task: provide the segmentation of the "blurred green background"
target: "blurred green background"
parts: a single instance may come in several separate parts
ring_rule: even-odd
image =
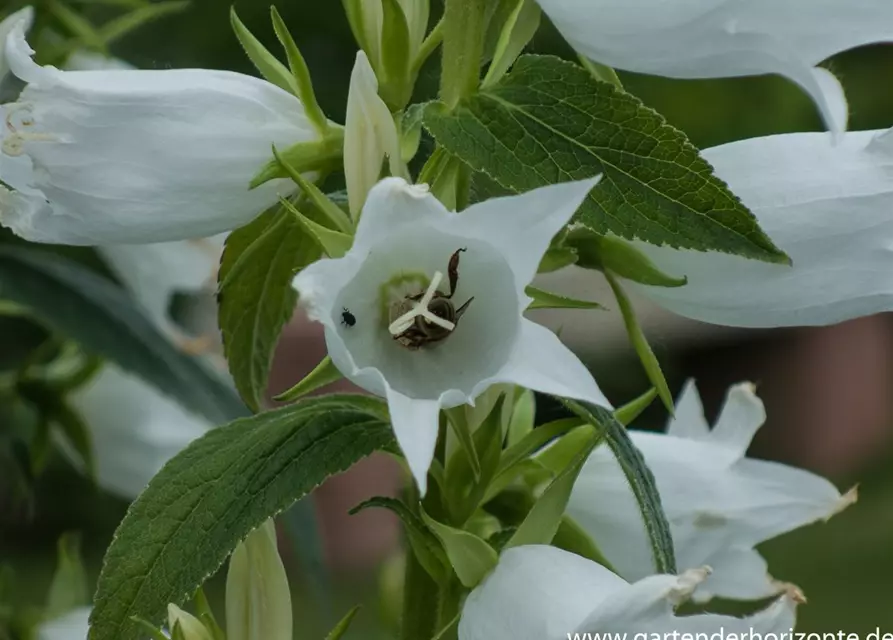
[[[799,630],[868,633],[879,627],[893,632],[893,451],[877,450],[869,460],[834,479],[842,489],[861,481],[861,502],[829,523],[812,526],[766,544],[765,552],[775,576],[802,586],[810,603],[801,609]],[[92,580],[97,576],[103,552],[127,504],[101,494],[60,462],[41,478],[32,504],[13,508],[0,501],[0,562],[9,563],[16,569],[15,601],[21,606],[42,604],[54,566],[56,540],[63,531],[80,530]],[[625,86],[687,133],[696,145],[706,147],[742,138],[789,131],[820,130],[820,123],[811,102],[786,80],[770,77],[707,81],[677,81],[621,73]],[[254,73],[229,28],[229,3],[218,0],[195,0],[187,11],[148,26],[116,46],[113,53],[142,68],[208,67]],[[309,65],[320,103],[331,119],[342,122],[348,81],[356,50],[339,2],[290,1],[277,6],[296,38]],[[848,52],[828,64],[843,81],[851,103],[851,129],[888,128],[893,122],[893,45]],[[324,606],[314,597],[312,585],[296,586],[297,632],[300,638],[320,638],[338,616],[359,600],[365,604],[352,638],[375,638],[377,628],[387,638],[388,606],[375,600],[380,574],[363,570],[335,576],[337,600]],[[600,362],[597,354],[589,354],[609,397],[630,398],[646,386],[635,361]],[[657,346],[676,391],[687,377],[698,371],[698,347]],[[248,27],[276,51],[266,2],[239,0],[234,4]],[[550,25],[545,24],[531,45],[534,52],[572,55]],[[736,351],[731,344],[723,364],[711,369],[711,374],[735,382]],[[430,94],[436,86],[436,61],[427,67],[420,83],[420,95]],[[719,406],[721,384],[707,395],[708,412],[715,414]],[[656,408],[646,416],[645,426],[660,427],[665,417]],[[766,457],[782,457],[769,442],[757,452]],[[301,570],[295,565],[292,572],[296,585],[301,584]],[[220,596],[220,578],[210,590]],[[553,409],[546,404],[540,410],[546,414]]]

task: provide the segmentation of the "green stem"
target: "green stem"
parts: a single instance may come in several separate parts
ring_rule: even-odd
[[[441,98],[451,110],[461,99],[475,93],[480,81],[480,73],[484,42],[484,26],[487,0],[446,0],[443,19],[444,27],[444,36],[442,62]]]
[[[403,610],[400,640],[430,640],[438,630],[437,624],[439,605],[439,593],[438,586],[418,561],[412,551],[408,548],[406,556],[406,566],[404,580]]]
[[[458,636],[458,625],[454,624],[460,611],[461,600],[463,593],[463,589],[461,585],[457,580],[453,579],[441,589],[439,600],[437,630],[443,632],[440,636],[440,640],[457,640]]]

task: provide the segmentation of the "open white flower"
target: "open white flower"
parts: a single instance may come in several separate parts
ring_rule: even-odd
[[[210,236],[243,225],[294,187],[288,180],[273,180],[251,191],[248,184],[271,157],[271,145],[283,148],[319,139],[298,98],[263,80],[231,72],[192,69],[155,71],[132,70],[64,71],[35,64],[20,21],[6,40],[5,50],[12,73],[28,83],[17,103],[4,105],[0,179],[14,190],[0,189],[0,223],[31,241],[89,245],[158,242]]]
[[[666,434],[635,432],[631,435],[654,475],[671,529],[679,570],[708,565],[715,570],[694,596],[701,601],[714,594],[732,598],[755,599],[776,593],[785,587],[768,576],[765,561],[754,548],[759,543],[818,520],[827,519],[854,501],[854,492],[843,497],[829,481],[809,472],[778,463],[745,458],[746,450],[765,417],[764,406],[748,383],[731,387],[721,413],[712,431],[707,423],[696,387],[689,381],[676,406],[676,417],[670,420]],[[613,454],[599,447],[587,461],[574,487],[567,512],[583,526],[618,572],[631,581],[653,574],[650,546],[636,501]]]
[[[536,0],[562,34],[579,52],[596,61],[620,69],[677,78],[709,78],[743,76],[774,73],[784,75],[807,91],[816,103],[828,127],[835,132],[846,128],[847,106],[840,84],[830,73],[815,66],[834,54],[866,44],[893,41],[893,2],[879,0]]]
[[[23,30],[27,32],[30,28],[33,22],[34,16],[34,9],[30,6],[28,6],[8,16],[0,22],[0,44],[5,43],[8,35],[17,24],[22,23]],[[6,60],[6,54],[4,49],[0,46],[0,84],[9,72],[9,66]]]
[[[192,414],[148,384],[112,364],[106,364],[102,370],[83,387],[75,390],[68,399],[90,427],[98,484],[107,491],[128,499],[137,497],[166,462],[198,437],[214,426],[203,418]]]
[[[745,633],[750,630],[760,633],[790,633],[795,623],[797,606],[803,596],[793,587],[765,610],[745,618],[708,614],[676,616],[673,607],[687,599],[708,573],[707,568],[690,571],[678,575],[656,575],[631,583],[590,560],[551,546],[532,545],[512,548],[502,554],[496,568],[468,597],[464,605],[459,626],[459,640],[564,640],[576,633],[627,633],[630,639],[635,634],[680,634]]]
[[[310,317],[324,325],[329,355],[342,374],[361,387],[388,400],[393,428],[421,491],[425,492],[427,471],[437,438],[439,409],[469,403],[493,384],[502,382],[609,406],[589,372],[551,331],[522,317],[530,301],[525,292],[550,241],[575,212],[597,179],[548,186],[517,196],[494,199],[471,206],[460,215],[449,211],[421,185],[415,187],[396,177],[379,181],[368,196],[351,250],[343,258],[319,260],[301,272],[293,282]]]
[[[688,277],[688,284],[674,289],[632,285],[659,304],[679,314],[710,323],[746,327],[763,327],[829,324],[893,309],[893,175],[893,130],[848,132],[838,145],[821,133],[792,133],[739,141],[704,150],[703,155],[715,168],[717,173],[753,212],[763,230],[792,258],[793,266],[770,264],[720,253],[704,253],[636,243],[665,273]]]

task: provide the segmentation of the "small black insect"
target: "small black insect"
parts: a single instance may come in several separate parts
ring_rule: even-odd
[[[356,319],[354,315],[344,306],[341,316],[342,316],[341,324],[348,327],[353,327],[356,323]]]

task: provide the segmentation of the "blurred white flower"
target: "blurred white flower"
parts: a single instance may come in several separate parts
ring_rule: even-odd
[[[86,640],[88,631],[88,623],[91,607],[81,607],[71,610],[63,615],[41,624],[37,630],[37,640]]]
[[[867,44],[893,41],[893,2],[882,0],[536,0],[572,46],[584,55],[598,62],[620,69],[677,78],[709,78],[743,76],[773,73],[784,75],[807,91],[817,105],[829,129],[839,132],[846,128],[847,106],[841,86],[831,73],[815,66],[834,54]]]
[[[272,144],[282,148],[320,138],[296,97],[265,81],[236,73],[206,70],[132,70],[64,71],[35,64],[20,21],[6,40],[5,52],[13,73],[28,83],[17,102],[3,106],[3,152],[0,156],[0,179],[13,189],[0,191],[0,222],[31,241],[87,245],[149,243],[210,236],[243,225],[295,187],[289,180],[273,180],[251,191],[248,184],[270,159]]]
[[[712,430],[706,421],[698,392],[690,380],[676,405],[676,416],[669,421],[666,434],[633,431],[632,438],[653,473],[671,529],[679,570],[710,566],[714,571],[694,595],[700,601],[715,595],[732,598],[757,599],[785,589],[767,573],[766,563],[754,548],[759,543],[818,520],[830,518],[855,500],[855,492],[842,496],[830,482],[810,472],[777,463],[744,457],[754,435],[765,420],[765,409],[749,383],[731,387],[718,420]],[[572,492],[567,511],[590,535],[615,569],[627,580],[639,580],[653,573],[651,549],[635,499],[615,457],[602,446],[586,462]]]
[[[100,372],[84,386],[71,393],[67,398],[90,427],[98,484],[105,490],[128,499],[136,498],[165,463],[195,439],[214,426],[206,420],[189,412],[148,384],[112,364],[106,364]]]
[[[289,586],[284,566],[278,551],[276,532],[271,518],[253,532],[236,548],[231,557],[227,575],[226,594],[226,622],[227,640],[293,640],[292,604]]]
[[[395,434],[422,493],[426,489],[426,476],[437,438],[439,409],[467,404],[495,383],[512,383],[540,391],[610,406],[589,372],[551,331],[522,317],[531,300],[525,293],[553,236],[565,225],[598,179],[552,185],[520,195],[477,203],[460,214],[448,211],[424,186],[412,186],[397,177],[380,181],[369,193],[351,250],[341,259],[322,259],[300,272],[293,282],[311,318],[325,325],[326,344],[333,362],[344,375],[360,387],[387,399]]]
[[[591,633],[648,634],[640,637],[680,637],[684,634],[718,634],[721,630],[725,633],[789,633],[795,624],[797,605],[803,597],[793,586],[767,609],[745,618],[711,614],[676,616],[674,607],[686,600],[708,573],[708,569],[698,569],[674,575],[655,575],[630,583],[596,563],[555,547],[532,545],[512,548],[502,554],[496,568],[468,597],[463,608],[459,628],[459,640],[564,640],[578,634]]]
[[[838,145],[821,133],[792,133],[739,141],[704,150],[703,155],[715,168],[717,173],[753,212],[763,230],[792,258],[793,266],[770,264],[715,252],[682,251],[638,242],[636,246],[668,274],[688,277],[688,284],[674,289],[632,285],[654,301],[676,313],[705,322],[739,327],[764,327],[829,324],[893,309],[893,172],[893,130],[848,132]]]

